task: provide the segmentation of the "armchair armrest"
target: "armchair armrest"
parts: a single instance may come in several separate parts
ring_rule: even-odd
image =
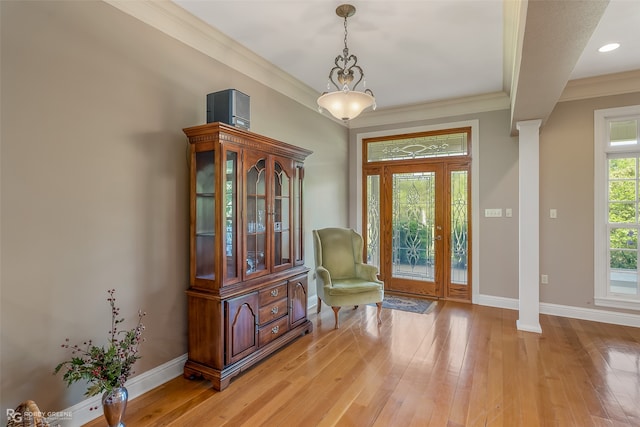
[[[320,266],[315,269],[316,276],[316,280],[318,285],[323,288],[328,286],[329,287],[333,286],[332,285],[332,284],[329,271],[325,268],[321,266]]]
[[[355,265],[356,273],[358,277],[369,281],[374,282],[382,283],[377,277],[378,271],[377,267],[368,264],[359,263]]]

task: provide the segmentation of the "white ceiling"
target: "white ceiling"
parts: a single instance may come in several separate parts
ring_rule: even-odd
[[[590,40],[577,63],[570,77],[576,79],[640,69],[640,0],[611,0]],[[611,42],[617,42],[621,44],[620,49],[607,53],[598,52],[599,47]]]
[[[513,17],[510,11],[519,2],[496,0],[350,0],[358,12],[348,20],[348,45],[351,53],[356,55],[366,75],[367,87],[374,91],[379,109],[501,92],[515,96],[511,87],[511,75],[518,35],[511,32],[523,15]],[[343,51],[344,21],[335,14],[335,8],[344,1],[326,0],[174,0],[175,3],[268,61],[319,92],[326,90],[327,77],[335,57]],[[557,68],[566,72],[556,78],[561,90],[568,80],[640,69],[640,0],[613,0],[606,6],[606,0],[573,1],[549,0],[530,2],[538,11],[529,8],[523,39],[539,40],[537,48],[547,52],[530,55],[528,83],[554,67],[554,54],[561,58]],[[597,51],[600,45],[614,41],[621,43],[619,50],[604,54]],[[557,54],[553,52],[555,40],[561,44]],[[523,64],[527,50],[523,49]],[[588,10],[580,6],[587,3]]]

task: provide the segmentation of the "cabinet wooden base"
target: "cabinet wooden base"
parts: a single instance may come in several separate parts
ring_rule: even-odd
[[[284,346],[300,337],[313,331],[313,323],[308,320],[289,331],[277,339],[267,344],[241,360],[235,363],[225,367],[221,370],[188,359],[184,367],[184,377],[189,379],[202,378],[209,380],[215,390],[222,391],[229,385],[231,379],[267,357]]]

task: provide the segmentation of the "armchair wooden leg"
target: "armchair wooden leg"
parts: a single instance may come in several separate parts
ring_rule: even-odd
[[[341,307],[337,306],[339,307],[332,307],[332,308],[334,312],[335,321],[335,325],[334,329],[338,329],[339,327],[339,318],[338,313]]]
[[[321,311],[321,306],[322,302],[319,296],[317,299],[317,313],[320,313]]]
[[[377,308],[377,316],[378,324],[382,324],[381,316],[382,302],[378,302],[377,304],[376,302]]]

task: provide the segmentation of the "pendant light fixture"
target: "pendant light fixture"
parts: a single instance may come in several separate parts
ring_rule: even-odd
[[[355,6],[344,4],[337,7],[336,13],[339,17],[344,18],[344,47],[342,55],[337,56],[334,62],[335,66],[330,70],[327,90],[331,90],[331,83],[337,89],[332,92],[324,92],[318,99],[319,111],[327,110],[336,118],[347,121],[356,117],[364,110],[369,107],[377,108],[372,90],[356,91],[356,87],[363,81],[363,88],[366,87],[363,69],[357,64],[358,58],[354,55],[350,55],[347,43],[347,18],[353,16],[356,11]]]

